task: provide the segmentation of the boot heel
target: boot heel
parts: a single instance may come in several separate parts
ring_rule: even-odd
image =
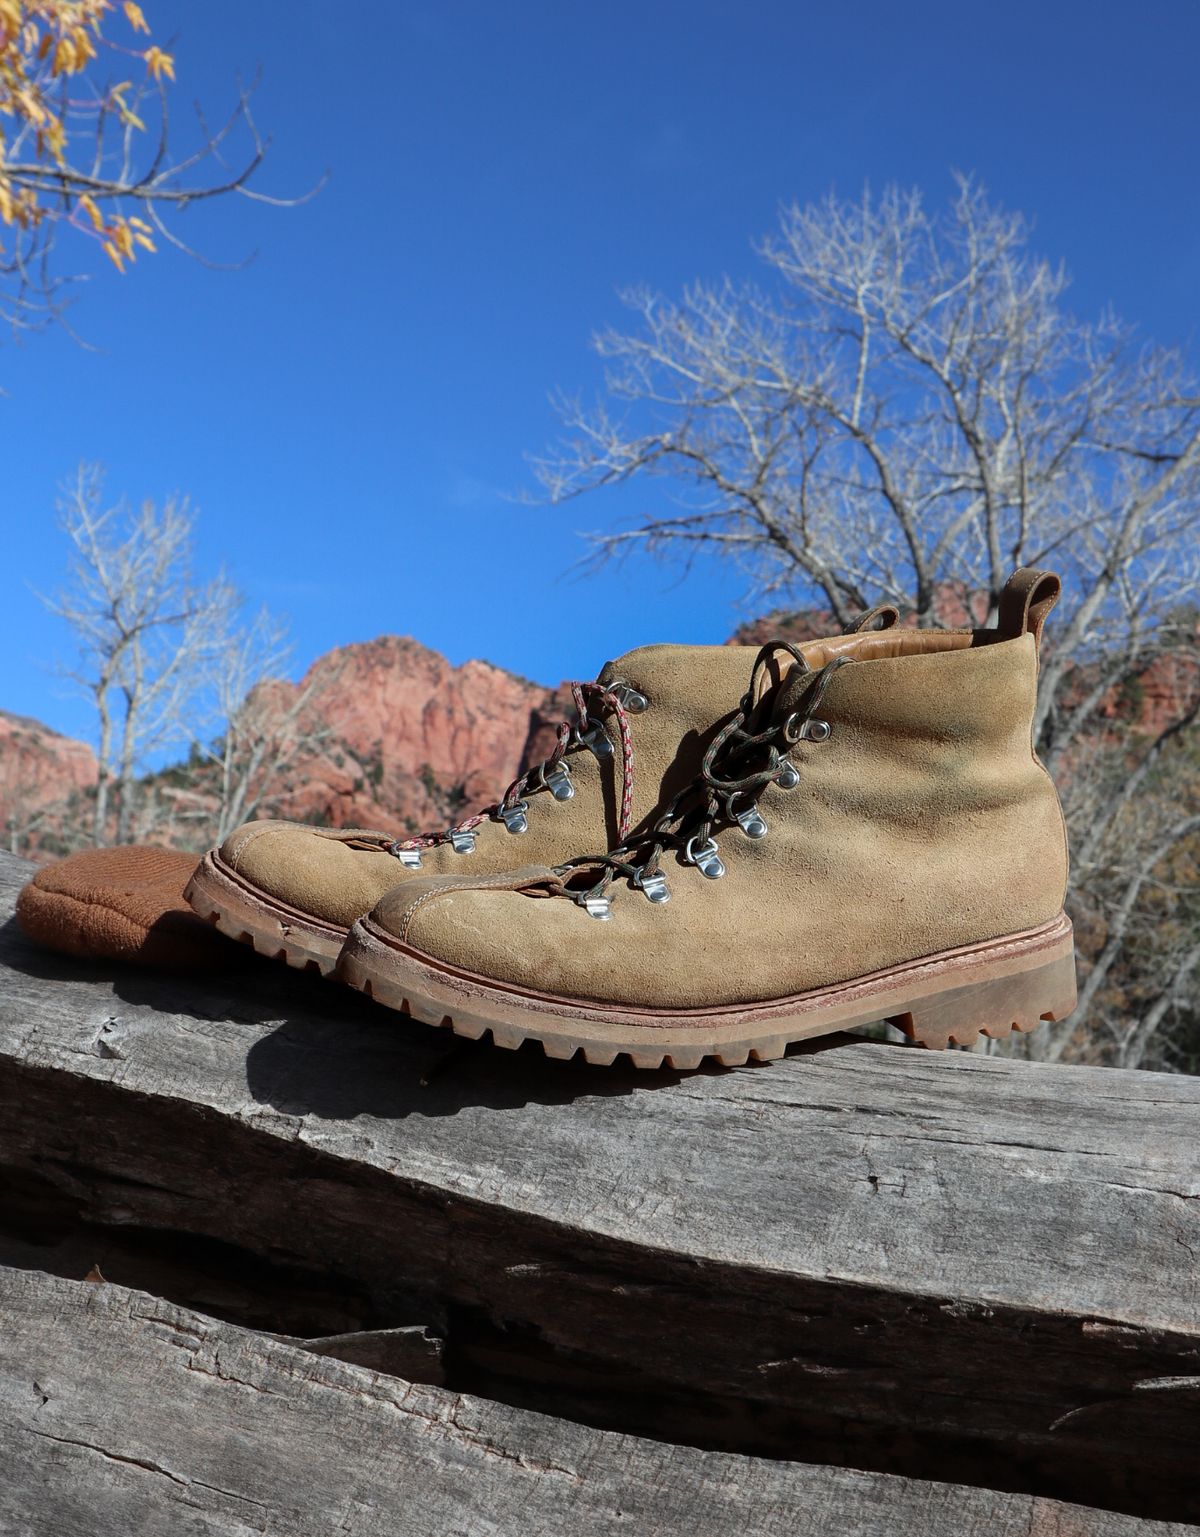
[[[973,1045],[981,1035],[992,1038],[1006,1038],[1016,1031],[1029,1032],[1045,1021],[1061,1021],[1068,1017],[1076,1005],[1076,982],[1074,956],[1071,952],[1045,961],[1033,968],[947,989],[913,1001],[909,1009],[889,1019],[916,1044],[932,1049]]]

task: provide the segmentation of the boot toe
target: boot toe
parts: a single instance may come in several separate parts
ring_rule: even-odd
[[[614,959],[605,945],[597,955],[591,931],[597,925],[574,902],[532,894],[552,872],[531,867],[504,878],[504,884],[489,889],[469,880],[428,877],[392,890],[370,913],[371,925],[438,966],[464,971],[494,984],[567,998],[600,1002],[616,1001],[629,992],[631,978],[622,974],[626,967],[604,963]]]
[[[261,821],[248,823],[231,834],[220,847],[219,859],[243,881],[269,898],[333,924],[348,926],[376,903],[384,893],[405,876],[405,869],[387,850],[388,834],[325,829],[283,821]]]

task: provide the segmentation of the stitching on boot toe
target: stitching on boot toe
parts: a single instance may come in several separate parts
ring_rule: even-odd
[[[238,869],[238,862],[251,842],[269,832],[277,829],[277,824],[269,822],[264,822],[250,826],[228,855],[224,856],[226,860],[234,869]]]
[[[418,910],[424,905],[445,893],[445,888],[438,888],[425,893],[420,897],[405,911],[401,923],[398,937],[402,943],[407,943],[409,930],[413,918]],[[465,889],[476,889],[471,886]]]

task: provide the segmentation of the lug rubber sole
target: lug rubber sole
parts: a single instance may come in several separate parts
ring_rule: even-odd
[[[539,1041],[549,1057],[567,1060],[579,1054],[592,1065],[609,1065],[624,1055],[638,1068],[696,1068],[709,1057],[728,1067],[778,1058],[795,1042],[882,1020],[893,1022],[916,1044],[935,1049],[976,1043],[980,1035],[1001,1038],[1067,1017],[1076,1005],[1076,987],[1072,925],[1063,912],[1036,929],[932,955],[867,976],[786,998],[729,1009],[640,1011],[507,988],[483,977],[445,966],[405,946],[364,917],[352,926],[337,969],[340,979],[397,1012],[476,1040],[489,1034],[497,1046],[515,1050],[528,1040]]]
[[[334,972],[347,930],[286,906],[240,877],[213,851],[205,855],[183,893],[195,912],[227,936],[252,946],[259,954],[282,961],[290,967],[329,976]]]

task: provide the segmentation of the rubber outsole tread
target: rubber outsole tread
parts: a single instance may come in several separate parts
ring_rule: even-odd
[[[1045,1010],[1034,1019],[1015,1019],[1004,1025],[992,1025],[960,1027],[924,1036],[916,1036],[910,1016],[901,1016],[888,1021],[909,1037],[913,1044],[929,1050],[939,1050],[951,1047],[968,1048],[977,1044],[980,1037],[998,1040],[1009,1039],[1012,1035],[1028,1033],[1034,1030],[1043,1022],[1055,1022],[1067,1017],[1068,1011]]]
[[[582,1061],[591,1066],[611,1067],[624,1056],[635,1069],[644,1070],[695,1071],[709,1060],[727,1068],[743,1066],[750,1061],[765,1063],[782,1058],[794,1041],[783,1036],[763,1046],[731,1052],[716,1045],[707,1050],[697,1047],[642,1050],[570,1044],[512,1028],[500,1029],[473,1022],[459,1024],[450,1014],[437,1019],[425,1018],[413,1008],[411,1000],[404,998],[398,1006],[385,1005],[390,1011],[437,1029],[446,1029],[458,1037],[475,1042],[488,1040],[499,1049],[516,1052],[529,1045],[539,1046],[547,1059],[562,1062]],[[343,976],[345,984],[373,1001],[378,1001],[370,977],[359,981]]]
[[[409,983],[381,971],[378,955],[369,956],[370,931],[358,938],[356,929],[339,965],[340,980],[393,1011],[472,1041],[488,1040],[504,1051],[537,1045],[549,1060],[609,1066],[621,1060],[640,1070],[694,1071],[710,1060],[726,1068],[773,1061],[785,1056],[793,1045],[870,1022],[872,1016],[862,1012],[847,1024],[834,1021],[826,1029],[798,1028],[752,1040],[694,1037],[685,1044],[669,1037],[658,1045],[649,1031],[646,1042],[589,1039],[572,1029],[569,1015],[554,1016],[568,1027],[560,1033],[542,1033],[526,1019],[501,1020],[471,1012],[461,1019],[445,1011],[445,1000],[435,1002],[411,991]],[[1026,971],[965,979],[958,986],[914,998],[911,1013],[889,1013],[883,996],[875,1019],[892,1023],[916,1045],[932,1050],[973,1046],[982,1038],[1004,1039],[1068,1017],[1075,1005],[1074,968],[1070,950],[1059,952]],[[1069,940],[1069,927],[1054,938]],[[369,959],[357,950],[367,944]],[[1048,991],[1054,1006],[1044,1007]]]
[[[252,932],[239,922],[230,919],[209,901],[205,901],[193,886],[189,885],[184,892],[185,898],[199,916],[229,938],[251,947],[257,954],[274,961],[281,961],[293,969],[324,977],[333,976],[337,963],[336,957],[325,960],[316,958],[306,951],[292,949]]]

